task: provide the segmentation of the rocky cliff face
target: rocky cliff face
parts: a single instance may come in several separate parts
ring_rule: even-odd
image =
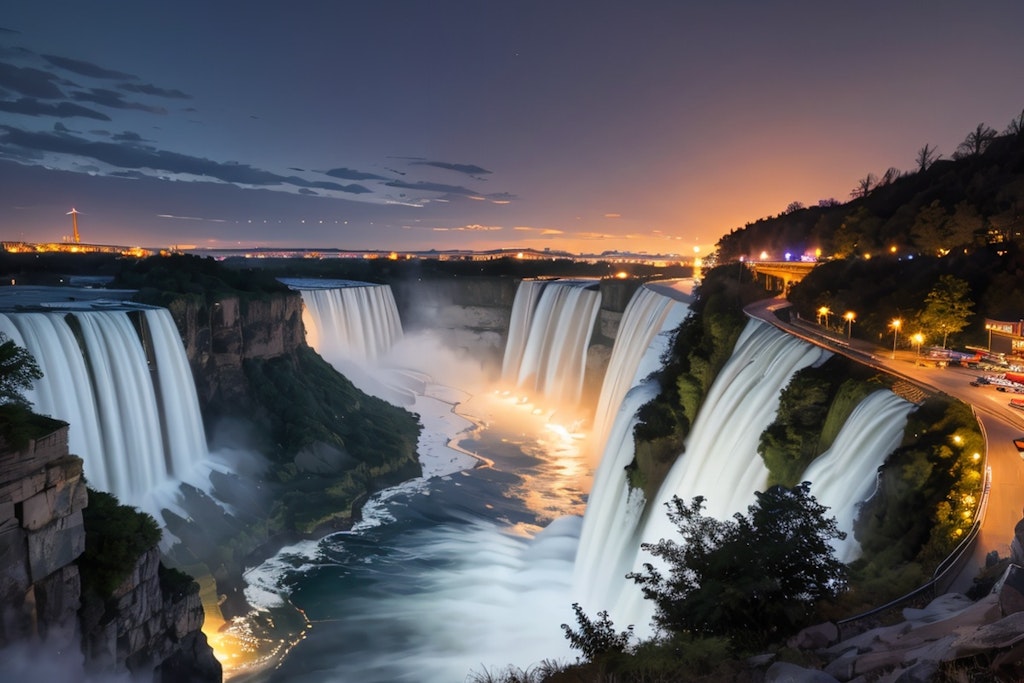
[[[208,307],[181,298],[168,306],[181,334],[190,363],[202,412],[206,416],[208,406],[215,401],[248,401],[247,385],[242,368],[244,360],[278,357],[293,352],[305,343],[301,296],[297,292],[271,295],[264,299],[241,300],[236,296],[223,297]]]
[[[137,566],[105,605],[84,609],[78,563],[87,543],[82,511],[88,504],[81,459],[68,453],[67,426],[32,442],[22,450],[13,450],[0,443],[0,605],[3,609],[0,621],[0,650],[16,644],[38,645],[42,652],[84,652],[84,669],[106,674],[126,671],[145,674],[162,671],[184,673],[185,677],[163,676],[163,680],[220,681],[220,669],[202,633],[203,612],[196,589],[164,594],[159,581],[159,554],[155,547],[140,557]],[[71,657],[72,664],[82,665],[82,657]],[[31,670],[33,661],[20,664]]]

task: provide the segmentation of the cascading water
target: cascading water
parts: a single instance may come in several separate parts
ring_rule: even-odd
[[[578,553],[576,558],[574,584],[587,587],[580,600],[589,604],[595,596],[605,596],[609,589],[608,582],[620,582],[629,568],[621,565],[622,552],[608,553],[609,548],[621,548],[626,539],[618,535],[634,528],[643,509],[643,495],[628,486],[626,467],[634,458],[633,429],[639,409],[659,392],[659,385],[648,377],[660,367],[661,358],[668,346],[671,335],[689,312],[688,293],[658,285],[641,287],[632,298],[624,312],[606,372],[595,416],[592,437],[595,451],[600,457],[583,523]],[[595,575],[591,568],[618,561],[618,567],[608,567],[599,575]]]
[[[206,441],[195,390],[182,344],[168,310],[128,304],[118,305],[116,310],[92,310],[92,303],[72,309],[70,303],[61,311],[0,314],[0,329],[31,353],[45,376],[26,394],[37,412],[69,422],[69,449],[83,458],[85,474],[93,487],[114,493],[123,502],[149,510],[153,491],[187,475],[190,469],[207,458]],[[142,338],[130,315],[137,315]],[[153,345],[148,358],[146,343]]]
[[[589,610],[608,609],[617,624],[634,624],[640,633],[645,633],[653,615],[653,605],[642,598],[640,590],[622,578],[621,569],[639,570],[642,564],[653,559],[640,550],[640,543],[674,536],[677,532],[665,513],[665,505],[675,495],[687,500],[698,495],[706,496],[705,514],[723,519],[753,503],[755,491],[764,489],[768,473],[756,449],[761,433],[774,418],[779,402],[779,394],[798,369],[823,362],[830,354],[759,321],[751,320],[740,335],[732,355],[709,390],[686,442],[685,451],[672,467],[654,499],[647,504],[644,515],[636,529],[623,529],[613,538],[619,547],[606,546],[605,555],[612,559],[576,573],[584,577],[585,586],[577,586],[578,594],[591,596],[596,604],[583,606]],[[585,584],[609,587],[605,594],[597,596]],[[585,558],[593,552],[581,545],[579,554]],[[603,501],[591,500],[591,506],[603,505]]]
[[[339,359],[361,361],[374,361],[386,353],[403,334],[402,328],[392,291],[390,286],[339,280],[324,281],[300,279],[283,279],[283,283],[300,292],[304,303],[303,322],[305,326],[307,343],[330,362]]]
[[[853,527],[860,505],[869,498],[876,485],[877,471],[887,457],[901,442],[909,413],[916,407],[888,390],[878,390],[865,397],[850,414],[829,450],[819,456],[808,466],[801,479],[811,482],[810,492],[821,504],[830,508],[829,514],[836,517],[839,529],[847,533],[847,539],[832,541],[839,560],[849,563],[860,555],[860,547],[853,535]]]
[[[521,283],[514,301],[507,348],[503,363],[503,377],[505,381],[527,392],[541,394],[546,400],[565,405],[576,405],[580,400],[586,368],[586,353],[600,307],[601,296],[594,281],[562,280],[540,281],[525,280]]]

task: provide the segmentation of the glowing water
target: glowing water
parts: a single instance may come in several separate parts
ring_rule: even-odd
[[[330,362],[337,360],[374,361],[387,352],[402,335],[402,328],[392,291],[390,286],[344,281],[282,280],[286,284],[300,292],[304,303],[303,322],[305,326],[307,343]]]
[[[853,527],[860,505],[869,498],[876,485],[876,473],[887,457],[901,442],[909,413],[916,407],[888,390],[879,390],[866,397],[852,412],[837,436],[831,448],[814,460],[803,474],[802,480],[811,481],[811,492],[820,503],[830,508],[829,514],[836,517],[839,528],[848,534],[844,541],[833,541],[839,560],[849,563],[860,555],[860,547],[853,536]]]
[[[45,376],[26,394],[37,412],[69,422],[69,450],[83,458],[85,474],[93,487],[114,493],[125,503],[148,509],[152,491],[186,475],[191,468],[207,458],[206,441],[194,386],[181,340],[167,309],[136,309],[132,313],[127,310],[86,310],[0,314],[0,328],[33,355]],[[137,316],[145,341],[153,346],[149,361],[143,339],[129,315]]]
[[[651,373],[660,368],[662,356],[667,349],[672,334],[689,312],[688,302],[646,286],[638,290],[625,310],[606,372],[591,434],[594,449],[600,457],[582,527],[579,552],[576,558],[574,584],[582,588],[581,603],[591,604],[604,598],[610,588],[609,583],[620,583],[630,567],[623,564],[625,556],[621,549],[631,536],[643,507],[643,494],[628,486],[626,467],[634,458],[633,431],[638,410],[658,393],[659,385],[650,379]],[[605,567],[600,573],[594,573],[593,567]]]
[[[595,282],[566,280],[540,281],[526,281],[520,284],[513,306],[508,345],[503,363],[503,379],[530,394],[537,394],[557,404],[574,405],[579,402],[585,374],[587,351],[602,299]]]
[[[601,577],[606,566],[617,573],[624,565],[635,571],[653,558],[639,549],[640,542],[651,542],[675,536],[677,532],[665,513],[667,503],[675,495],[687,500],[698,495],[706,496],[705,514],[724,519],[754,503],[754,491],[763,490],[767,481],[767,471],[757,450],[760,435],[776,416],[781,391],[798,369],[824,362],[830,354],[759,321],[751,320],[744,329],[730,358],[709,390],[687,440],[684,454],[673,465],[654,500],[647,505],[643,519],[634,534],[623,531],[621,552],[626,558],[591,568],[591,580],[611,586],[602,604],[590,606],[590,610],[608,609],[617,625],[635,624],[639,633],[645,633],[653,616],[652,603],[643,599],[639,589],[619,576]],[[607,553],[613,557],[619,550],[610,548]]]

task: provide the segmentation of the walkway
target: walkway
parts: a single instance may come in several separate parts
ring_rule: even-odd
[[[992,385],[975,387],[970,384],[982,371],[958,367],[938,368],[919,365],[915,351],[890,350],[859,339],[850,340],[807,322],[785,323],[777,317],[776,312],[790,305],[786,300],[777,298],[756,302],[745,309],[746,313],[793,335],[869,366],[883,370],[926,392],[942,392],[973,405],[986,436],[988,466],[991,470],[991,485],[988,506],[972,559],[953,583],[951,590],[963,592],[970,588],[973,579],[984,565],[986,556],[994,550],[1002,557],[1008,557],[1015,526],[1021,520],[1024,501],[1024,462],[1011,441],[1024,434],[1024,413],[1009,407],[1010,394],[999,392]]]

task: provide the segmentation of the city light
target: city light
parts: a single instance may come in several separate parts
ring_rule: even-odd
[[[852,324],[856,317],[855,313],[852,311],[847,311],[843,317],[847,321],[848,333],[848,339],[852,339]]]
[[[912,337],[913,342],[917,348],[917,355],[920,355],[920,349],[922,344],[924,340],[924,335],[920,332],[916,332]]]
[[[894,335],[893,349],[891,358],[894,360],[895,356],[898,334],[902,324],[902,320],[898,318],[897,319],[893,319],[890,325],[893,329]]]

